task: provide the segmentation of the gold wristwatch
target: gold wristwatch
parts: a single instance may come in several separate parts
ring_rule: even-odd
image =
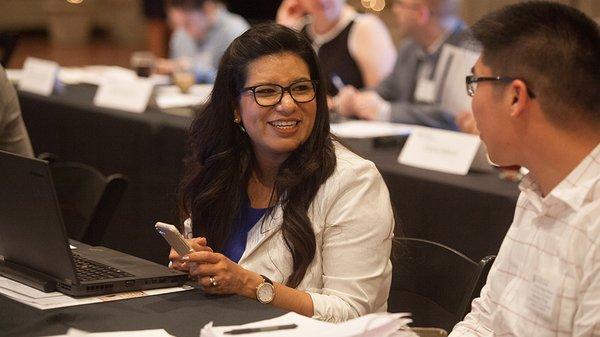
[[[275,289],[272,281],[264,275],[259,275],[263,278],[263,282],[258,285],[256,289],[256,296],[258,301],[264,304],[268,304],[268,303],[272,302],[275,296]]]

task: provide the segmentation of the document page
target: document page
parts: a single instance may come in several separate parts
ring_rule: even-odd
[[[309,336],[332,337],[387,337],[391,336],[398,337],[417,337],[406,325],[412,321],[407,313],[379,313],[366,315],[359,318],[336,324],[321,321],[291,312],[280,317],[242,325],[215,327],[210,323],[200,330],[200,337],[224,337],[232,335],[243,337],[305,337]],[[262,329],[271,331],[259,331]],[[294,329],[289,327],[295,325]]]

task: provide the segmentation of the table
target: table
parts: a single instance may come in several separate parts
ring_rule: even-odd
[[[237,325],[284,315],[285,311],[239,296],[208,296],[197,290],[187,291],[133,299],[46,310],[41,310],[27,306],[0,295],[0,336],[9,337],[19,337],[64,334],[70,327],[93,332],[142,330],[147,329],[164,329],[169,333],[176,336],[198,337],[200,329],[211,320],[216,325]]]
[[[179,180],[183,172],[182,160],[186,150],[186,133],[192,118],[166,114],[152,106],[144,114],[138,114],[96,107],[91,104],[96,87],[91,85],[68,86],[48,98],[19,91],[19,97],[24,118],[36,153],[51,152],[66,160],[80,161],[96,167],[106,174],[117,172],[127,174],[131,182],[103,241],[103,245],[160,263],[166,263],[168,247],[154,231],[153,224],[158,220],[174,223],[178,221],[176,197]],[[496,174],[484,173],[471,173],[463,177],[399,165],[396,159],[400,150],[399,146],[376,148],[371,141],[342,140],[345,144],[362,156],[373,161],[381,172],[389,188],[398,224],[396,234],[432,240],[445,244],[462,252],[474,260],[496,253],[511,222],[518,193],[516,184],[499,180]]]

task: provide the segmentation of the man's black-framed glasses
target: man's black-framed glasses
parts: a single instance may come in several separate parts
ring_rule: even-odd
[[[316,95],[316,87],[319,81],[311,80],[304,80],[293,83],[286,87],[281,86],[277,84],[263,84],[255,86],[242,88],[242,92],[251,91],[257,104],[264,107],[268,107],[276,105],[282,100],[284,92],[288,92],[293,100],[297,103],[306,103],[312,101]]]
[[[519,78],[499,76],[491,77],[479,77],[475,75],[470,75],[465,77],[466,83],[466,89],[469,96],[473,97],[477,88],[477,83],[487,81],[496,81],[505,83],[509,83]],[[531,98],[535,98],[534,93],[527,87],[527,93]]]

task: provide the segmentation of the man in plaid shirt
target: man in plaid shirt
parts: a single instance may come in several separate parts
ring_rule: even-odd
[[[600,336],[600,37],[598,25],[576,9],[556,3],[533,1],[510,6],[488,15],[473,26],[473,35],[483,46],[482,55],[467,78],[467,91],[473,97],[472,109],[479,131],[493,161],[502,166],[520,165],[531,171],[520,184],[521,194],[517,204],[514,220],[507,234],[479,298],[473,302],[471,313],[455,327],[450,336]]]

